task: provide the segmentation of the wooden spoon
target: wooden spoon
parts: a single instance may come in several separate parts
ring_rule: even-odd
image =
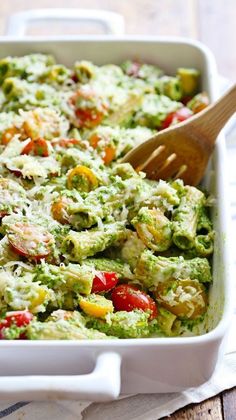
[[[149,139],[126,154],[121,162],[128,162],[137,170],[146,172],[148,179],[156,179],[182,178],[186,184],[193,185],[197,185],[203,177],[210,157],[213,151],[216,140],[219,133],[226,123],[236,110],[236,84],[229,91],[216,102],[184,122],[168,128],[159,132]]]

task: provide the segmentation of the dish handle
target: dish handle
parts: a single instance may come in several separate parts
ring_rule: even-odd
[[[42,375],[26,376],[16,376],[0,377],[0,400],[12,400],[35,401],[68,399],[71,400],[86,400],[99,402],[112,400],[118,397],[120,392],[120,374],[121,358],[119,354],[114,352],[104,352],[98,356],[94,370],[91,373],[83,375],[56,375],[48,376]]]
[[[57,8],[53,9],[42,9],[28,10],[14,14],[9,17],[6,32],[6,36],[11,36],[24,37],[28,25],[32,23],[43,21],[64,21],[92,22],[101,24],[107,34],[118,35],[124,35],[124,19],[122,15],[111,11],[87,9],[75,9]]]

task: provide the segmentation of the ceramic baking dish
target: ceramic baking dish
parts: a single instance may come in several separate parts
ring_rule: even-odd
[[[161,338],[79,341],[0,341],[0,399],[44,400],[49,399],[87,399],[97,401],[103,401],[116,398],[121,394],[138,393],[175,392],[190,387],[195,387],[207,381],[213,372],[222,350],[222,341],[227,331],[232,311],[228,225],[229,220],[224,137],[218,139],[213,158],[204,181],[208,189],[216,198],[216,204],[213,210],[213,216],[216,238],[213,271],[214,280],[210,295],[210,307],[208,317],[209,332],[200,336],[176,338]],[[7,32],[12,36],[0,38],[0,57],[11,55],[23,55],[35,52],[52,53],[60,63],[70,66],[77,58],[91,60],[98,64],[119,63],[126,59],[139,58],[144,61],[157,64],[171,74],[180,66],[197,67],[202,73],[202,88],[209,92],[212,101],[218,96],[218,79],[215,61],[210,51],[200,43],[183,39],[118,36],[123,30],[123,22],[121,17],[111,13],[72,10],[64,11],[50,9],[41,11],[21,13],[17,18],[12,18]],[[92,20],[103,24],[108,31],[116,35],[94,37],[77,36],[54,38],[23,38],[24,27],[32,20],[59,18]]]

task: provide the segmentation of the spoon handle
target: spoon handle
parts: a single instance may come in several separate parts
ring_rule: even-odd
[[[192,122],[192,127],[193,131],[196,128],[198,132],[203,133],[204,137],[208,137],[210,143],[215,143],[217,137],[219,133],[229,119],[236,111],[236,83],[232,88],[225,93],[218,101],[211,105],[201,112],[201,114],[196,115],[196,118]]]

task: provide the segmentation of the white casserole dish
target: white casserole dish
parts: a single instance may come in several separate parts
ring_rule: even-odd
[[[227,331],[232,311],[228,225],[229,220],[224,136],[220,136],[213,157],[204,181],[208,189],[216,198],[216,206],[213,212],[214,227],[216,231],[216,240],[213,267],[214,281],[210,295],[210,308],[208,318],[208,324],[211,331],[206,334],[195,337],[134,339],[79,341],[0,341],[0,399],[44,400],[49,399],[87,399],[97,401],[103,401],[116,398],[119,394],[140,393],[175,392],[190,387],[195,387],[207,381],[212,374],[222,350],[222,341]],[[52,53],[59,62],[69,66],[78,58],[94,61],[96,64],[119,63],[128,58],[139,58],[146,62],[155,63],[164,68],[167,73],[173,73],[178,66],[195,67],[202,72],[202,88],[209,92],[212,101],[218,96],[218,79],[215,61],[208,49],[197,42],[174,38],[160,38],[120,36],[79,37],[49,38],[19,38],[23,31],[24,24],[30,21],[47,17],[49,10],[39,12],[31,12],[20,14],[16,20],[12,19],[9,26],[9,33],[16,36],[8,38],[0,38],[0,57],[11,55],[23,55],[34,52]],[[122,19],[112,14],[103,15],[101,11],[92,15],[92,20],[102,23],[117,35],[123,28]],[[72,19],[89,19],[88,13],[73,10],[60,12],[49,9],[51,17]]]

